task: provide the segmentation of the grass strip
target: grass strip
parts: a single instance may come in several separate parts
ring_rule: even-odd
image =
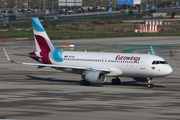
[[[75,39],[92,38],[105,38],[122,37],[135,37],[152,36],[180,36],[180,32],[176,31],[171,32],[167,32],[149,33],[144,33],[126,32],[115,32],[109,31],[111,32],[106,31],[102,32],[103,31],[93,31],[75,30],[56,30],[46,29],[47,33],[50,39],[56,40],[67,39]],[[31,40],[35,39],[34,38],[33,35],[33,31],[31,30],[10,30],[6,31],[2,31],[0,32],[0,36],[5,36],[7,38],[23,38],[27,37]]]

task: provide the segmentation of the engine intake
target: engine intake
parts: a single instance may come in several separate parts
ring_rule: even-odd
[[[92,71],[88,71],[86,72],[85,77],[86,81],[90,82],[91,83],[104,83],[106,79],[106,74],[104,72],[100,71],[94,71],[96,70]]]

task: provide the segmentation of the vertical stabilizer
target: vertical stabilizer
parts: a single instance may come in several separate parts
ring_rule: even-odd
[[[36,48],[36,52],[32,52],[28,54],[31,56],[38,56],[36,57],[30,57],[42,63],[51,64],[51,63],[49,55],[51,51],[52,53],[54,51],[54,47],[46,33],[43,27],[38,18],[32,18],[32,23],[34,35],[35,42]],[[38,57],[40,58],[37,58]]]
[[[34,35],[35,42],[36,46],[36,50],[38,53],[43,52],[47,52],[54,51],[54,47],[44,29],[38,18],[32,18],[32,23]]]
[[[150,46],[151,53],[152,55],[156,55],[152,46]]]

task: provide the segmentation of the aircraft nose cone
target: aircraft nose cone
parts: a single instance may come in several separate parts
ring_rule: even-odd
[[[169,66],[166,70],[166,74],[168,75],[172,74],[173,70],[171,66]]]

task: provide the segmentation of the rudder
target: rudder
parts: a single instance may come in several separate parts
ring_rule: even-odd
[[[36,47],[36,51],[39,53],[43,51],[46,52],[54,51],[54,47],[49,38],[46,32],[43,27],[38,18],[32,18],[32,22],[33,28],[34,36]]]
[[[49,53],[54,51],[54,49],[55,49],[48,36],[46,32],[43,27],[38,18],[32,18],[32,23],[34,36],[36,48],[36,52],[32,52],[28,54],[31,56],[38,56],[36,57],[30,57],[40,62],[48,64],[51,64],[51,62],[49,58]],[[37,58],[38,57],[40,58]]]

